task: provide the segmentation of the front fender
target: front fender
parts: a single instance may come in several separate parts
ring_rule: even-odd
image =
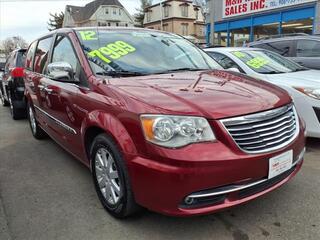
[[[119,119],[112,115],[103,111],[98,110],[89,113],[86,118],[82,123],[81,130],[83,138],[83,143],[85,140],[85,135],[88,130],[93,127],[97,127],[101,129],[111,136],[125,156],[127,161],[128,160],[137,155],[137,150],[133,140],[124,126]]]

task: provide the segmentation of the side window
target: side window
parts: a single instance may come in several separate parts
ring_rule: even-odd
[[[257,44],[252,47],[261,48],[275,52],[283,56],[288,57],[290,52],[291,43],[293,43],[290,41],[279,41],[275,42],[271,42],[269,43]]]
[[[25,56],[26,52],[23,50],[21,50],[17,52],[16,59],[16,66],[19,67],[24,67],[25,60],[26,54]]]
[[[79,65],[78,60],[74,51],[71,43],[69,39],[63,36],[58,36],[55,42],[53,51],[52,60],[51,62],[66,62],[70,64],[75,72],[76,74],[76,72],[79,67]]]
[[[38,42],[33,42],[30,46],[27,53],[26,58],[26,69],[31,70],[32,72],[33,68],[33,63],[34,55],[37,43]]]
[[[48,58],[50,47],[51,47],[52,37],[48,37],[50,38],[46,38],[39,41],[36,51],[35,56],[34,67],[34,71],[38,73],[44,73],[44,71],[46,67],[48,62]]]
[[[209,55],[221,65],[224,69],[235,68],[239,69],[239,71],[243,72],[241,68],[231,59],[223,54],[217,53],[209,52]]]
[[[320,57],[320,41],[306,40],[298,40],[297,43],[296,56],[299,57]]]

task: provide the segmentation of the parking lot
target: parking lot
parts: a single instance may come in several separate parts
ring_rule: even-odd
[[[146,211],[138,216],[122,221],[117,220],[109,216],[102,207],[95,193],[89,170],[61,148],[50,139],[39,141],[33,139],[26,120],[14,121],[10,119],[9,109],[0,107],[0,239],[96,239],[217,239],[221,240],[226,239],[242,240],[251,239],[313,239],[318,240],[320,235],[320,207],[319,203],[320,195],[320,140],[308,140],[307,152],[302,170],[294,179],[284,186],[269,194],[247,204],[222,212],[207,216],[187,218],[173,218]]]

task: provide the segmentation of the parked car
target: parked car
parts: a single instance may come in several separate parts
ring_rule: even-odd
[[[304,124],[300,121],[290,97],[285,91],[270,84],[256,81],[246,76],[225,71],[212,59],[200,49],[184,38],[170,33],[136,28],[77,28],[73,29],[61,29],[47,34],[32,43],[27,53],[25,79],[29,118],[32,134],[37,140],[47,134],[78,159],[91,169],[96,192],[103,206],[113,215],[120,218],[133,214],[141,206],[154,211],[168,215],[183,216],[209,213],[246,202],[273,190],[285,183],[297,173],[302,165],[304,150]],[[286,123],[288,127],[279,129]]]
[[[12,118],[16,120],[17,119],[26,118],[26,108],[24,96],[24,79],[23,81],[24,67],[23,69],[24,64],[26,49],[18,49],[11,52],[7,59],[2,77],[0,89],[0,96],[1,102],[3,106],[10,106]]]
[[[263,38],[255,42],[249,43],[248,46],[256,48],[262,48],[268,50],[273,51],[283,56],[292,60],[301,65],[312,69],[316,69],[320,70],[320,36],[311,35],[303,34],[293,34],[289,35],[282,35],[278,37]]]
[[[307,132],[307,136],[312,137],[320,138],[320,70],[311,70],[301,66],[292,61],[285,58],[273,52],[267,50],[250,48],[214,48],[204,50],[226,69],[229,69],[239,71],[257,79],[264,80],[279,86],[287,90],[292,97],[299,113],[306,123]]]

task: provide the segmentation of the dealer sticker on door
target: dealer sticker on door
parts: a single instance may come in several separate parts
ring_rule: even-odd
[[[269,159],[269,172],[268,177],[269,179],[279,175],[284,172],[288,170],[292,167],[293,157],[293,151],[291,150],[275,157]]]

